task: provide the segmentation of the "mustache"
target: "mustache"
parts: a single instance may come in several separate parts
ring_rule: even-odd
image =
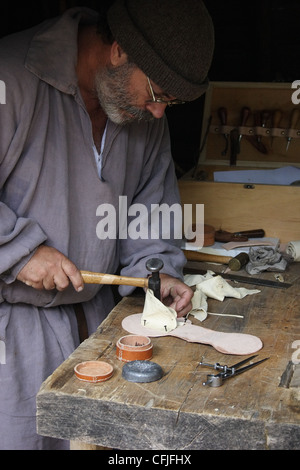
[[[137,67],[133,64],[127,63],[117,67],[108,67],[98,72],[95,78],[95,91],[101,106],[111,121],[120,125],[124,125],[134,121],[152,121],[154,118],[152,114],[147,110],[141,109],[132,104],[135,100],[135,96],[127,91],[127,87],[134,69]]]
[[[132,120],[148,122],[155,120],[152,114],[147,110],[143,110],[134,106],[130,105],[128,105],[121,108],[120,109],[125,112],[125,116],[128,115],[128,118],[130,122]]]

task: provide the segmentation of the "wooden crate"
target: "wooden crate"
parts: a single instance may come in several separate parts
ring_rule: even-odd
[[[265,229],[265,237],[278,237],[283,244],[295,240],[300,240],[300,187],[288,186],[254,185],[250,188],[246,185],[235,183],[221,183],[198,181],[191,179],[184,179],[179,181],[182,204],[204,204],[204,217],[205,223],[211,225],[217,229],[221,229],[233,232],[260,228]]]
[[[293,91],[290,84],[264,83],[234,83],[212,82],[206,96],[202,135],[203,147],[200,154],[198,166],[179,181],[182,204],[204,204],[205,223],[212,225],[217,229],[232,231],[248,230],[260,228],[264,229],[267,237],[278,237],[282,243],[300,239],[300,186],[295,186],[239,183],[219,183],[213,181],[214,171],[232,171],[250,169],[272,169],[290,165],[300,167],[300,131],[298,127],[288,130],[290,112],[296,107],[291,100]],[[229,150],[227,156],[221,155],[225,142],[223,134],[225,128],[220,125],[218,109],[223,106],[227,108],[228,120],[225,130],[229,132],[236,127],[243,135],[240,147],[235,166],[230,165]],[[265,110],[272,111],[279,109],[283,112],[280,127],[272,128],[271,120],[267,122],[267,127],[253,126],[253,118],[251,114],[246,126],[239,127],[241,109],[247,105],[252,112]],[[247,139],[245,134],[251,130],[253,136],[260,135],[262,144],[267,148],[267,153],[260,153]],[[288,134],[293,137],[287,153],[286,148]],[[205,143],[204,137],[210,124]],[[271,147],[272,134],[274,139]]]

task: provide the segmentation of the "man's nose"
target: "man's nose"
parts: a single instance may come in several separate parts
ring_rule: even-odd
[[[167,105],[162,103],[156,103],[152,102],[154,103],[148,103],[146,107],[149,112],[153,115],[153,117],[158,119],[163,117]]]

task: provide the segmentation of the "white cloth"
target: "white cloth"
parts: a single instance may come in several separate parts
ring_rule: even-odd
[[[207,298],[212,298],[221,301],[223,301],[225,297],[230,297],[238,299],[241,299],[248,295],[259,293],[261,290],[249,290],[245,288],[234,288],[224,279],[220,276],[214,276],[213,271],[208,271],[205,275],[184,275],[184,281],[187,285],[196,287],[192,301],[193,308],[189,313],[202,322],[206,319],[208,312]]]
[[[144,307],[141,319],[141,325],[144,327],[160,331],[164,333],[174,330],[177,326],[177,314],[175,310],[171,308],[166,306],[158,299],[154,295],[152,289],[147,289],[145,300]]]
[[[286,253],[294,260],[292,261],[300,261],[300,241],[290,241],[287,245],[286,249]]]

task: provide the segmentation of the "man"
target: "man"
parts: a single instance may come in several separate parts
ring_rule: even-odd
[[[90,335],[114,306],[110,286],[84,285],[80,270],[115,273],[120,265],[123,275],[144,277],[148,274],[145,265],[148,258],[159,257],[164,261],[161,290],[163,302],[173,305],[179,316],[186,315],[191,306],[192,291],[182,282],[182,268],[185,262],[178,240],[159,238],[106,237],[97,230],[103,203],[114,207],[119,221],[119,196],[125,197],[128,205],[141,204],[151,213],[151,204],[177,204],[179,199],[171,156],[168,130],[164,112],[167,104],[175,104],[177,100],[192,101],[205,92],[213,48],[213,29],[209,15],[200,0],[117,0],[108,12],[106,21],[91,10],[75,8],[34,28],[3,39],[0,44],[1,80],[6,84],[6,103],[0,106],[0,340],[5,346],[5,357],[0,358],[0,449],[65,449],[65,442],[37,435],[35,425],[35,397],[43,380],[80,344],[78,326],[83,317]],[[134,288],[120,287],[121,296],[129,294]]]

